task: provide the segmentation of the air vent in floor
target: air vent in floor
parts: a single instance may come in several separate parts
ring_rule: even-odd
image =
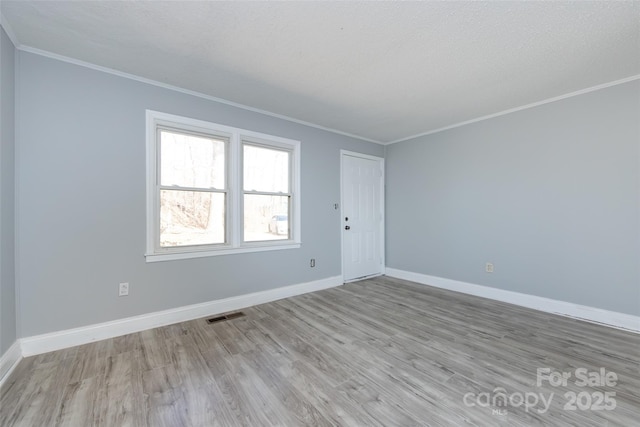
[[[233,319],[246,316],[243,312],[233,312],[235,313],[230,313],[207,319],[207,323],[211,324]]]

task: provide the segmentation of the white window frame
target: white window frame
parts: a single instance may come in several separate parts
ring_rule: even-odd
[[[190,118],[150,110],[146,110],[146,219],[147,223],[146,236],[146,262],[153,262],[275,250],[299,248],[301,244],[300,173],[300,141],[265,134]],[[226,242],[222,244],[160,248],[159,243],[160,188],[159,177],[159,144],[158,127],[228,139],[226,154],[226,188],[227,200],[225,224]],[[243,199],[244,193],[242,183],[242,147],[245,142],[263,147],[289,151],[291,155],[290,168],[290,213],[289,224],[290,232],[289,239],[249,242],[243,242]]]

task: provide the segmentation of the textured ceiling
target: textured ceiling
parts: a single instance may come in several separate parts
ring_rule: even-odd
[[[34,48],[99,65],[384,143],[587,88],[640,74],[640,2],[233,2],[9,1],[1,1],[4,24],[10,29],[20,48]]]

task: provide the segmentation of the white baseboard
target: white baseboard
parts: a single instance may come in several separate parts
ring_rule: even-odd
[[[307,293],[335,287],[343,284],[342,276],[335,276],[315,281],[299,284],[192,305],[61,331],[23,338],[14,343],[6,353],[0,357],[0,384],[10,374],[22,357],[26,357],[149,329],[227,312]],[[505,302],[525,307],[632,331],[640,333],[640,317],[562,301],[427,275],[395,269],[387,267],[385,273],[389,276],[427,285]]]
[[[634,332],[640,332],[640,316],[636,316],[557,300],[469,283],[386,267],[386,275],[397,278],[435,287],[500,301],[555,314],[587,321]]]
[[[17,365],[22,359],[22,355],[20,343],[19,341],[15,341],[12,345],[0,358],[0,387],[9,376]]]
[[[22,356],[26,357],[101,340],[171,324],[219,314],[281,299],[338,286],[343,284],[342,276],[335,276],[310,282],[299,284],[197,304],[117,320],[88,326],[23,338],[20,341]]]

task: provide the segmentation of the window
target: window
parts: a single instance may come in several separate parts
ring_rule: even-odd
[[[299,141],[282,138],[148,110],[147,117],[147,262],[246,252],[300,247]]]
[[[226,155],[228,138],[210,135],[190,133],[180,130],[158,127],[156,136],[159,143],[159,237],[159,248],[184,247],[192,246],[222,244],[226,243],[225,213],[227,204],[226,175]]]
[[[290,233],[288,217],[291,197],[289,177],[290,163],[290,151],[257,145],[245,142],[243,146],[243,171],[244,241],[276,240],[289,239]]]

